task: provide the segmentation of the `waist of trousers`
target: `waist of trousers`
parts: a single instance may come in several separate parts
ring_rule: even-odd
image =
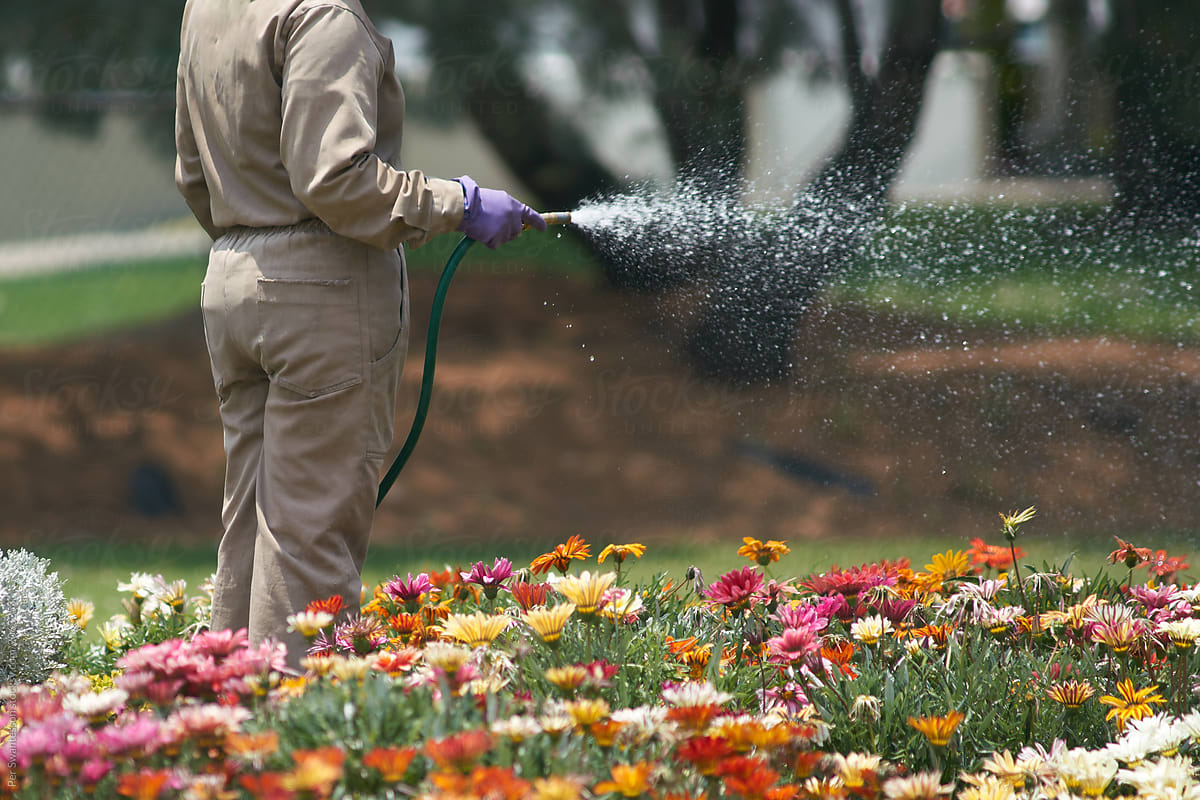
[[[222,235],[215,240],[213,244],[214,249],[224,246],[234,245],[252,239],[283,235],[287,236],[308,234],[337,237],[341,238],[323,221],[317,218],[311,218],[290,224],[279,226],[233,226],[225,230]]]

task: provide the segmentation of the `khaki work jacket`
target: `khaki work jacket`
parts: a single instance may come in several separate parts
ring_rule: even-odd
[[[177,87],[176,141],[178,152],[175,182],[198,220],[214,239],[232,227],[277,227],[319,218],[338,234],[384,249],[422,244],[432,236],[454,230],[463,218],[464,201],[460,184],[400,169],[399,157],[405,108],[403,92],[394,72],[393,44],[377,32],[357,0],[187,0],[183,17]]]

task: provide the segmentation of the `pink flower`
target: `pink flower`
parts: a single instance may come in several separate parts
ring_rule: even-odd
[[[767,713],[773,709],[780,708],[789,714],[797,714],[805,707],[811,704],[800,684],[789,681],[783,685],[770,688],[765,693],[760,690],[759,694],[763,713]]]
[[[767,643],[769,656],[768,660],[774,663],[789,664],[805,659],[808,655],[818,652],[821,646],[821,641],[814,630],[809,628],[790,628],[783,631],[782,635],[769,639]]]
[[[191,640],[192,648],[199,653],[210,655],[215,659],[223,659],[236,651],[249,647],[248,631],[243,628],[238,630],[207,631],[199,633]]]
[[[383,591],[390,596],[406,604],[418,602],[422,595],[436,591],[427,574],[423,573],[418,574],[415,578],[409,573],[406,581],[395,576],[383,586]]]
[[[780,607],[774,616],[782,623],[784,628],[810,629],[814,631],[824,630],[828,623],[828,617],[821,615],[819,607],[810,604],[792,605]]]
[[[84,763],[80,770],[80,779],[85,786],[97,783],[105,777],[114,767],[113,763],[109,761],[97,758],[93,758]]]
[[[727,573],[708,587],[704,594],[712,602],[732,609],[743,608],[751,604],[754,600],[755,595],[763,586],[763,576],[755,567],[748,566],[738,570]]]
[[[486,596],[493,598],[503,586],[503,582],[509,579],[512,575],[512,562],[505,558],[497,557],[491,567],[486,566],[482,561],[476,563],[469,572],[459,572],[464,582],[477,584],[483,588]]]
[[[154,752],[160,744],[161,724],[153,714],[149,713],[123,715],[117,723],[106,726],[97,732],[97,740],[105,751],[114,756],[126,754],[136,757],[148,755]]]

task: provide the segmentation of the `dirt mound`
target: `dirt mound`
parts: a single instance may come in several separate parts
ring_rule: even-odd
[[[976,533],[995,530],[996,512],[1038,503],[1047,529],[1114,531],[1197,528],[1200,352],[1094,340],[1034,339],[1015,342],[985,330],[967,331],[846,310],[814,309],[797,333],[798,379],[790,386],[735,390],[700,381],[676,359],[672,327],[649,301],[609,293],[581,278],[465,274],[456,280],[446,320],[433,408],[420,447],[381,512],[374,541],[517,539],[553,542],[574,531],[599,541],[820,537],[851,534]],[[216,540],[224,459],[220,428],[198,313],[171,322],[75,344],[0,353],[0,491],[6,493],[0,535],[7,544],[95,535],[169,535]],[[414,340],[398,413],[397,445],[408,428],[415,401],[424,342],[418,330]],[[432,294],[432,278],[412,280],[419,329]]]

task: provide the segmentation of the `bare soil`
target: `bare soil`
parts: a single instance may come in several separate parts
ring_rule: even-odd
[[[416,454],[379,514],[375,542],[497,540],[556,541],[573,532],[597,541],[736,540],[743,535],[787,539],[953,533],[966,537],[996,532],[996,513],[1037,503],[1047,529],[1110,532],[1200,529],[1200,350],[1094,339],[1032,337],[1018,342],[985,329],[969,330],[846,309],[815,308],[796,330],[797,378],[788,385],[738,389],[701,381],[677,356],[680,324],[649,300],[612,293],[583,278],[468,273],[457,278],[445,324],[432,413]],[[6,545],[90,537],[170,535],[183,541],[216,542],[223,471],[222,436],[198,314],[76,343],[0,353],[0,541]],[[413,279],[417,325],[397,415],[397,447],[407,431],[420,381],[424,318],[434,288],[431,277]],[[178,513],[150,517],[135,510],[130,482],[141,464],[164,469],[178,493]]]

